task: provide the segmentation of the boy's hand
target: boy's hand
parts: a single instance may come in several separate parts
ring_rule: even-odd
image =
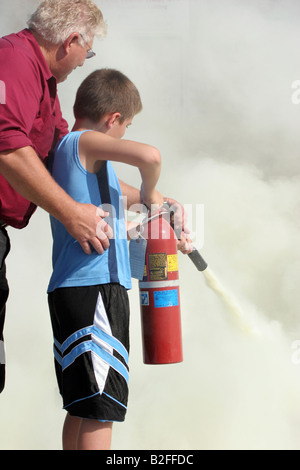
[[[164,202],[164,198],[162,194],[158,191],[155,189],[150,193],[152,194],[145,194],[143,185],[142,183],[140,193],[141,203],[144,204],[153,212],[157,211],[163,204]]]

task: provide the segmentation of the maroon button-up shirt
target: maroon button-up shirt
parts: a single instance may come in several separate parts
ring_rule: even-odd
[[[1,91],[0,98],[0,151],[12,150],[28,146],[32,146],[40,158],[45,162],[50,151],[62,136],[68,133],[68,124],[62,117],[57,91],[56,79],[52,74],[37,42],[31,32],[26,29],[18,33],[0,38],[0,85]],[[16,228],[24,228],[37,207],[17,193],[0,174],[0,219]]]

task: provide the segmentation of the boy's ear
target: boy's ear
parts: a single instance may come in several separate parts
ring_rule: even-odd
[[[121,116],[121,114],[117,112],[116,112],[108,115],[108,117],[106,121],[106,126],[107,124],[108,129],[112,128],[115,123]]]

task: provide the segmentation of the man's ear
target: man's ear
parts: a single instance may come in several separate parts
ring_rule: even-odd
[[[121,116],[121,114],[117,112],[109,114],[107,118],[106,123],[108,129],[112,128],[115,123]]]
[[[78,43],[79,37],[80,39],[80,34],[76,32],[73,32],[67,37],[63,43],[63,47],[66,53],[67,53],[72,46],[73,44]]]

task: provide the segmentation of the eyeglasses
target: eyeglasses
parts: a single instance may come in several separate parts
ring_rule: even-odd
[[[94,57],[97,54],[91,49],[89,49],[88,51],[87,49],[86,58],[87,59]],[[82,38],[85,44],[89,46],[89,45],[86,41],[82,35],[81,33],[80,35]]]
[[[91,49],[90,48],[87,52],[86,57],[86,59],[88,59],[93,57],[97,54]]]

